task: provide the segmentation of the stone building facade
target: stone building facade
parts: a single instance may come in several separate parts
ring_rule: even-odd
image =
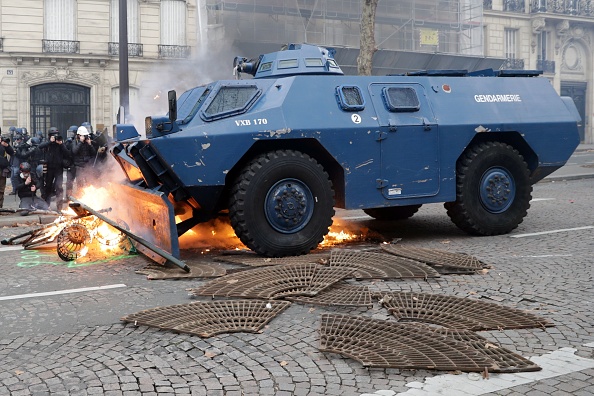
[[[252,56],[256,54],[242,52],[248,42],[258,49],[278,48],[288,42],[307,42],[334,47],[354,64],[358,42],[358,27],[361,0],[127,0],[130,103],[134,123],[142,124],[145,115],[166,113],[166,90],[173,89],[182,90],[214,79],[231,78],[231,62],[235,55]],[[560,94],[572,96],[582,115],[581,133],[583,142],[594,143],[594,133],[591,120],[594,112],[592,41],[594,37],[594,0],[413,0],[379,2],[376,24],[376,40],[378,47],[388,55],[377,59],[380,73],[388,73],[391,59],[402,59],[407,67],[415,59],[407,54],[447,54],[501,59],[504,68],[541,69]],[[10,126],[25,127],[31,132],[55,126],[64,132],[69,126],[88,121],[97,128],[110,128],[115,121],[119,103],[118,0],[0,0],[0,125],[5,132]]]
[[[87,121],[98,129],[109,128],[114,123],[119,104],[119,41],[118,36],[119,0],[0,0],[0,124],[4,133],[12,126],[26,127],[29,132],[41,131],[46,133],[50,126],[56,126],[64,135],[69,126]],[[143,89],[154,96],[158,86],[151,87],[148,78],[160,75],[154,69],[160,66],[175,70],[178,64],[186,62],[196,44],[196,2],[192,0],[128,0],[128,17],[130,102],[131,106],[138,101]]]
[[[594,133],[592,123],[594,112],[594,74],[593,61],[594,19],[594,1],[588,0],[484,0],[483,21],[485,33],[485,55],[502,57],[506,59],[505,68],[534,69],[544,70],[543,76],[549,79],[559,94],[572,97],[582,117],[580,127],[581,141],[594,144]]]

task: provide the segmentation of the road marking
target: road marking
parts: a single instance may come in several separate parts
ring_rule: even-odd
[[[532,198],[530,202],[547,201],[551,200],[555,200],[555,198]]]
[[[0,252],[3,251],[8,251],[23,250],[23,247],[21,246],[5,246],[7,247],[2,247],[0,248]]]
[[[423,382],[411,382],[405,385],[411,389],[397,394],[390,391],[378,391],[372,394],[366,392],[365,396],[389,394],[411,396],[429,396],[454,394],[458,396],[477,396],[539,381],[589,369],[594,367],[594,360],[575,355],[576,349],[572,348],[563,348],[540,356],[530,357],[529,359],[540,366],[543,370],[535,372],[526,372],[510,374],[490,374],[489,379],[484,379],[480,373],[471,373],[463,375],[446,374],[428,378]],[[594,346],[594,344],[587,344],[584,346]]]
[[[62,290],[49,292],[45,292],[25,294],[8,296],[0,296],[0,301],[39,297],[59,295],[66,294],[78,293],[83,292],[101,290],[126,287],[126,284],[114,284],[112,285],[107,285],[103,286],[72,289]]]
[[[511,238],[518,238],[534,236],[556,233],[571,231],[575,231],[589,229],[593,229],[594,227],[594,226],[585,226],[583,227],[579,227],[566,229],[562,229],[546,231],[533,233],[510,235]]]

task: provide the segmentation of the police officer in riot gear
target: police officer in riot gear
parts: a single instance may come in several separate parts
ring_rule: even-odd
[[[64,159],[69,157],[70,154],[63,143],[63,139],[58,133],[57,128],[53,127],[48,132],[48,141],[39,145],[39,149],[43,152],[43,157],[45,162],[44,167],[44,176],[42,193],[42,197],[49,205],[51,202],[51,196],[56,195],[56,203],[58,211],[64,201],[63,192],[63,169]]]
[[[85,126],[81,125],[77,130],[77,136],[73,143],[72,150],[74,164],[76,168],[75,172],[76,172],[75,176],[78,186],[84,186],[88,181],[93,164],[97,154],[97,149],[91,139],[89,130]]]

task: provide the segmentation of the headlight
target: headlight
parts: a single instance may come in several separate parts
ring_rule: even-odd
[[[152,117],[149,116],[145,118],[145,133],[147,138],[152,138],[152,130],[153,132],[152,125]]]

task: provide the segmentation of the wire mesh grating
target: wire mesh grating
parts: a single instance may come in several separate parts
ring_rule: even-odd
[[[381,294],[381,304],[400,321],[417,321],[437,324],[448,328],[474,330],[474,331],[550,327],[555,326],[552,322],[536,315],[513,308],[468,298],[412,292],[390,292]]]
[[[425,263],[435,268],[439,272],[443,274],[448,273],[473,273],[488,266],[475,257],[464,253],[454,253],[440,250],[392,244],[380,244],[381,249],[391,254]]]
[[[390,279],[419,278],[423,279],[439,277],[439,273],[432,268],[421,262],[388,254],[341,249],[333,249],[330,255],[330,266],[348,267],[357,268],[352,277],[359,279]]]
[[[149,309],[125,316],[120,320],[138,325],[143,325],[197,335],[201,337],[210,337],[217,334],[233,332],[258,332],[272,319],[287,308],[291,303],[287,301],[232,300],[222,301],[198,302]]]
[[[472,372],[510,372],[539,370],[538,366],[531,364],[524,364],[515,358],[501,364],[494,360],[492,356],[475,349],[474,343],[480,343],[477,338],[468,343],[461,334],[456,338],[448,333],[438,332],[427,326],[420,326],[416,324],[405,324],[375,319],[337,314],[323,314],[321,318],[320,332],[321,336],[320,350],[342,354],[357,360],[365,366],[406,369],[429,369],[449,371],[456,370]],[[497,354],[497,359],[502,360],[512,352]]]

